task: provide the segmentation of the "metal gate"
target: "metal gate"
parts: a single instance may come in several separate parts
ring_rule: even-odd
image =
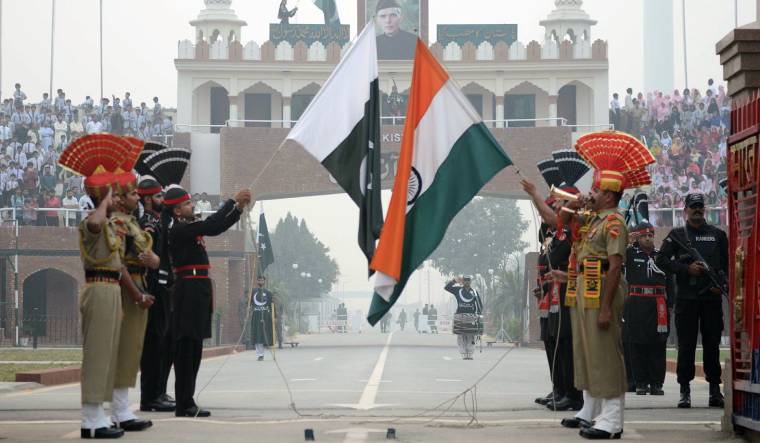
[[[731,381],[733,385],[732,412],[733,422],[737,426],[760,431],[760,277],[760,240],[758,230],[758,214],[757,209],[760,172],[758,168],[758,138],[760,134],[760,98],[754,94],[751,99],[736,105],[731,113],[731,123],[732,135],[728,138],[729,242],[730,267],[729,272],[731,355]]]

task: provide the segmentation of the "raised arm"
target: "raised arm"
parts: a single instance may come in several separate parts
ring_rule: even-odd
[[[204,236],[217,236],[222,234],[239,221],[243,211],[251,199],[251,194],[249,190],[241,190],[236,194],[235,199],[228,200],[219,210],[204,220],[188,224],[183,227],[184,235],[191,237]]]

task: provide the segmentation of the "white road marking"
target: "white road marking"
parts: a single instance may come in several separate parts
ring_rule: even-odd
[[[318,379],[314,378],[297,378],[295,379],[291,379],[292,382],[296,382],[311,381],[315,381]]]
[[[357,409],[362,410],[368,410],[373,408],[375,404],[375,400],[378,392],[388,354],[393,332],[391,332],[388,337],[385,345],[378,359],[374,369],[357,405]]]
[[[324,359],[324,357],[318,357],[313,359],[315,360],[313,361],[320,361]]]
[[[379,383],[392,383],[392,380],[380,380],[376,382]],[[357,382],[367,383],[371,380],[368,379],[361,379],[356,381],[359,381]]]
[[[382,379],[384,368],[386,362],[393,333],[392,331],[388,336],[385,345],[378,358],[377,362],[357,404],[334,404],[331,406],[345,407],[358,410],[369,410],[380,407],[390,405],[380,404],[376,404],[375,400],[381,383],[384,382],[388,383],[388,380],[384,381]]]
[[[451,357],[447,356],[443,356],[442,358],[447,361],[451,361],[452,359]]]
[[[445,379],[439,378],[434,380],[437,382],[461,382],[464,380],[458,379]]]

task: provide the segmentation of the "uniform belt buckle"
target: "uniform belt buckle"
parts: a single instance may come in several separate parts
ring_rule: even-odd
[[[196,269],[194,268],[193,267],[192,272],[193,276],[194,276],[198,275],[196,273]]]

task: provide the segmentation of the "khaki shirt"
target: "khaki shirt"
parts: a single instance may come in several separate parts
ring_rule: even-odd
[[[123,247],[123,243],[116,230],[111,220],[106,221],[99,233],[91,233],[87,226],[87,217],[79,225],[80,252],[85,270],[103,270],[120,272],[122,267],[122,256],[121,251]]]
[[[142,274],[144,270],[139,255],[152,249],[152,238],[150,234],[142,229],[134,216],[118,212],[112,214],[111,220],[116,230],[124,245],[121,249],[122,260],[129,269],[134,278],[137,273]],[[132,271],[139,267],[141,270],[137,272]],[[143,280],[141,275],[140,280]]]
[[[577,259],[579,264],[583,264],[583,259],[591,257],[606,259],[612,255],[620,255],[624,262],[628,241],[628,231],[625,225],[624,218],[618,213],[616,209],[607,209],[590,218],[580,231],[581,236],[577,251]]]

